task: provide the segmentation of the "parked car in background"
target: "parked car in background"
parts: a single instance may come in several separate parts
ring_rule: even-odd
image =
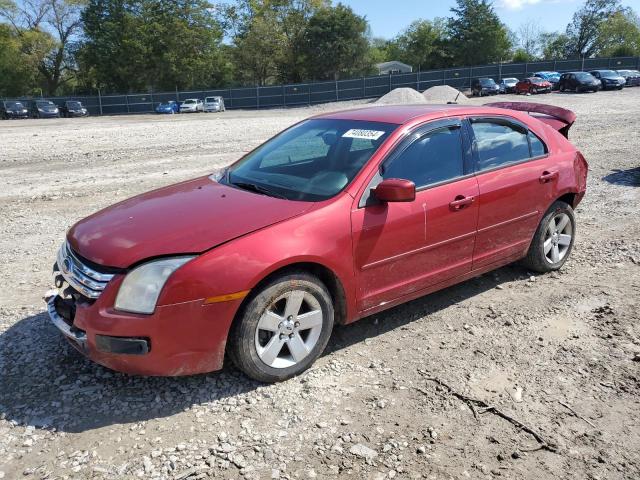
[[[31,116],[34,118],[60,118],[60,111],[58,107],[52,101],[48,100],[33,100],[31,103]]]
[[[585,195],[588,166],[582,154],[565,138],[576,116],[570,111],[547,105],[514,102],[481,106],[449,105],[382,106],[323,114],[292,126],[218,173],[179,183],[126,200],[79,221],[67,233],[54,266],[55,289],[45,295],[50,320],[75,348],[91,359],[112,369],[140,375],[188,375],[221,369],[226,355],[247,375],[262,382],[279,382],[304,372],[321,355],[330,338],[334,324],[346,324],[519,260],[535,272],[560,270],[571,254],[576,228],[574,209]]]
[[[520,81],[516,78],[511,77],[509,78],[503,78],[498,85],[499,87],[499,92],[502,93],[514,93],[515,91],[516,84]]]
[[[206,97],[204,101],[204,112],[223,112],[226,110],[223,97],[219,96],[214,96],[210,97]]]
[[[616,89],[622,89],[626,83],[626,79],[620,75],[616,71],[610,70],[595,70],[588,72],[601,82],[601,90]]]
[[[84,117],[89,115],[88,110],[84,107],[80,101],[65,101],[63,105],[60,106],[60,111],[62,115],[67,118],[74,117]]]
[[[541,78],[551,83],[552,86],[552,90],[558,90],[559,82],[561,75],[559,72],[551,71],[541,71],[539,72],[535,72],[533,76],[536,77]]]
[[[471,86],[472,95],[475,96],[498,95],[499,91],[499,87],[496,83],[492,78],[477,78],[472,81],[472,88]]]
[[[618,70],[617,73],[625,79],[625,86],[640,86],[640,72],[636,70]]]
[[[29,110],[25,107],[23,103],[18,101],[2,101],[0,104],[0,118],[4,119],[29,118]]]
[[[588,72],[568,72],[561,75],[559,83],[559,89],[561,92],[568,91],[574,91],[578,93],[591,91],[592,92],[597,92],[601,87],[601,82]]]
[[[517,83],[515,89],[516,93],[521,94],[530,94],[547,93],[551,92],[552,88],[552,83],[539,77],[530,77],[522,80]]]
[[[159,114],[173,114],[180,113],[180,105],[175,101],[170,101],[159,104],[155,107],[155,112]]]
[[[195,113],[204,111],[203,101],[200,99],[186,99],[180,106],[180,113]]]

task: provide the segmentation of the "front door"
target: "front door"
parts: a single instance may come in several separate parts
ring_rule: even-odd
[[[464,138],[459,119],[431,123],[414,132],[381,164],[379,173],[372,180],[363,197],[352,211],[352,225],[354,244],[354,257],[358,286],[359,310],[364,311],[468,272],[471,268],[478,211],[478,188],[476,179],[470,173],[468,141]],[[388,178],[400,178],[413,181],[417,189],[415,201],[406,203],[380,203],[369,193],[381,180]]]

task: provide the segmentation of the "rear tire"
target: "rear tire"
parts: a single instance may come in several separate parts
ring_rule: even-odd
[[[227,350],[234,364],[248,376],[261,382],[270,383],[282,381],[298,375],[308,369],[323,352],[330,337],[334,321],[334,310],[331,296],[322,282],[316,277],[304,272],[295,272],[274,278],[250,297],[231,328]]]
[[[567,260],[572,250],[575,238],[575,216],[572,207],[564,202],[556,201],[543,217],[537,229],[523,263],[526,267],[534,271],[542,273],[559,270]]]

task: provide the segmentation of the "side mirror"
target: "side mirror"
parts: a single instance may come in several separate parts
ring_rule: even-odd
[[[415,184],[409,180],[401,179],[385,179],[373,190],[374,197],[380,201],[385,202],[410,202],[415,200],[416,192]]]

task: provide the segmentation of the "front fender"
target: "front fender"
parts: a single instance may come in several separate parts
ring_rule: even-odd
[[[328,202],[324,202],[305,214],[270,226],[223,244],[201,255],[178,270],[170,277],[159,298],[158,305],[166,305],[235,294],[253,289],[259,282],[277,270],[300,263],[316,263],[332,271],[342,284],[346,297],[348,319],[355,315],[355,284],[352,254],[350,210],[353,198],[346,194],[342,194]]]

